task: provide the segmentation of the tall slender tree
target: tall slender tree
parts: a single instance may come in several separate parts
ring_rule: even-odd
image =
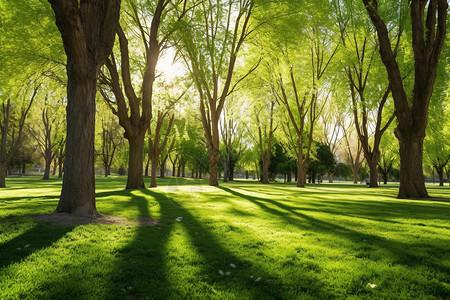
[[[200,100],[201,119],[205,135],[209,156],[209,185],[218,186],[218,164],[220,159],[219,144],[220,139],[219,126],[219,120],[227,97],[234,91],[236,87],[248,74],[241,76],[236,76],[235,72],[236,62],[245,42],[253,31],[250,21],[250,17],[254,6],[253,0],[229,0],[225,1],[213,0],[201,1],[201,10],[196,11],[185,25],[180,41],[177,43],[181,54],[193,78]],[[250,68],[250,72],[256,68],[255,64]]]

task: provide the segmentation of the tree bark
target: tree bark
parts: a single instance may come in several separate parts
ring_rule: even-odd
[[[126,189],[145,189],[145,186],[143,178],[143,150],[145,130],[139,134],[135,136],[128,136],[129,146],[129,160],[127,182]]]
[[[218,163],[220,158],[220,154],[218,150],[218,144],[217,147],[213,147],[210,152],[209,157],[209,185],[212,186],[218,186]]]
[[[439,186],[444,186],[444,173],[443,168],[438,168],[437,171],[439,178]]]
[[[2,161],[0,161],[0,188],[2,188],[6,187],[6,178],[7,170]]]
[[[369,161],[367,161],[367,162],[369,169],[369,187],[378,187],[378,168],[377,170],[378,160],[380,159],[373,158]]]
[[[424,182],[422,158],[423,152],[423,138],[419,137],[415,134],[403,135],[399,140],[400,150],[400,169],[404,171],[400,173],[400,187],[398,197],[402,199],[407,198],[427,198],[428,194]]]
[[[46,180],[48,180],[50,175],[51,164],[52,160],[51,153],[50,154],[50,158],[47,152],[45,159],[45,166],[43,179]]]
[[[69,100],[66,107],[67,119],[66,156],[65,160],[63,182],[60,200],[58,205],[56,211],[80,215],[98,216],[95,201],[94,147],[95,127],[95,106],[96,84],[96,72],[95,68],[86,73],[86,77],[76,76],[70,71],[73,67],[74,62],[68,57],[68,83],[67,92]]]

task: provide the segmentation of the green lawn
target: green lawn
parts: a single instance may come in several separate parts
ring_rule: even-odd
[[[397,186],[390,186],[374,189],[346,184],[323,184],[300,189],[291,184],[276,184],[264,185],[254,182],[240,181],[224,184],[217,188],[208,186],[206,181],[170,178],[159,181],[159,188],[150,190],[124,191],[126,177],[97,178],[97,208],[101,213],[136,220],[143,216],[158,220],[157,225],[148,227],[105,225],[57,226],[44,223],[37,223],[28,215],[52,212],[56,207],[61,183],[56,178],[46,182],[34,177],[7,179],[8,188],[0,190],[0,299],[30,298],[77,299],[170,299],[191,298],[250,299],[279,298],[288,299],[315,298],[450,299],[450,202],[445,200],[425,201],[395,199]],[[450,187],[428,186],[430,196],[450,198]]]

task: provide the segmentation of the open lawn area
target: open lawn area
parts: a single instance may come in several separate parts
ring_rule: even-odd
[[[450,214],[450,187],[428,186],[429,194],[437,199],[427,201],[395,199],[399,187],[394,185],[372,189],[361,185],[339,184],[322,184],[299,189],[293,184],[262,184],[250,181],[221,182],[220,187],[211,187],[203,180],[169,178],[158,181],[159,187],[151,190],[124,190],[126,177],[97,178],[97,209],[103,214],[120,217],[137,224],[142,220],[152,220],[153,226],[125,226],[96,224],[63,226],[34,221],[30,215],[51,213],[57,206],[61,183],[57,178],[45,182],[36,177],[7,179],[8,188],[0,190],[0,299],[30,298],[79,299],[170,299],[193,298],[244,299],[312,299],[346,298],[355,299],[450,299]]]

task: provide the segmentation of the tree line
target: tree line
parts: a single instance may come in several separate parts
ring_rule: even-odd
[[[255,171],[263,183],[268,183],[276,173],[286,174],[288,182],[293,172],[298,187],[304,187],[308,177],[311,181],[326,174],[330,177],[350,172],[356,182],[362,165],[368,166],[369,187],[378,187],[378,173],[386,180],[399,167],[399,198],[428,198],[424,180],[424,166],[431,166],[442,181],[450,159],[449,136],[448,99],[448,46],[445,42],[448,4],[445,0],[381,1],[372,0],[294,1],[245,0],[209,1],[183,0],[126,1],[110,0],[92,2],[64,1],[6,1],[1,4],[5,14],[0,41],[2,45],[1,60],[7,68],[0,75],[2,107],[1,133],[0,186],[5,186],[6,171],[23,150],[23,140],[34,140],[34,152],[39,152],[45,162],[45,179],[49,176],[51,164],[59,166],[64,181],[57,211],[96,216],[94,166],[102,165],[107,176],[114,162],[120,161],[120,169],[127,169],[127,189],[145,188],[143,173],[151,175],[150,187],[156,187],[157,168],[165,169],[169,160],[173,174],[184,175],[187,165],[196,176],[209,173],[209,185],[218,186],[221,173],[225,181],[232,179],[237,168]],[[178,75],[173,68],[165,67],[161,60],[168,57],[182,68]]]

